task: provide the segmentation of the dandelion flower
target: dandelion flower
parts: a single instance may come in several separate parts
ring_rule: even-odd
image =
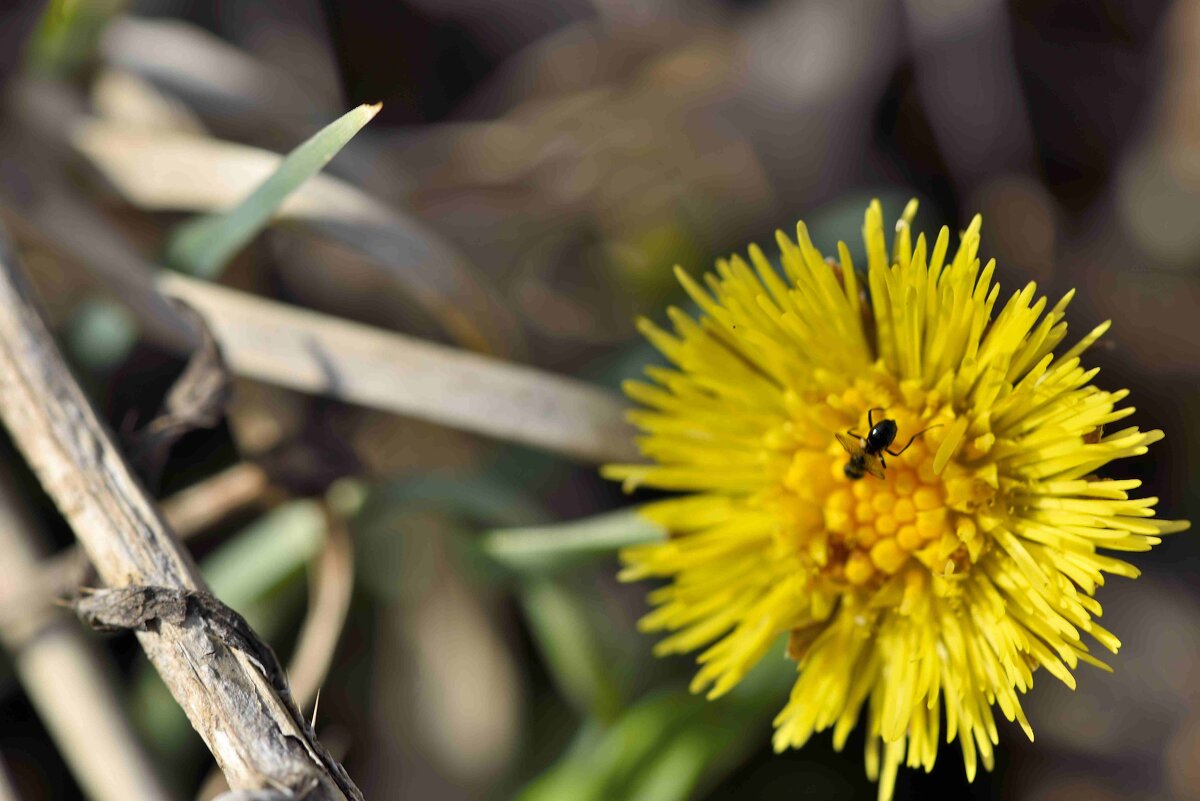
[[[1031,283],[1000,305],[993,264],[979,265],[980,217],[973,220],[952,257],[945,227],[932,244],[910,232],[915,200],[897,225],[890,260],[879,203],[871,204],[865,217],[866,287],[861,286],[844,243],[837,261],[824,259],[799,223],[796,242],[777,235],[785,281],[757,247],[723,262],[700,285],[680,269],[676,276],[700,309],[699,320],[672,308],[673,334],[643,319],[640,329],[674,366],[647,368],[650,383],[630,382],[626,393],[645,407],[630,413],[651,464],[607,466],[610,478],[686,494],[645,506],[645,514],[671,532],[668,540],[626,549],[623,579],[666,578],[642,624],[645,630],[671,632],[656,648],[661,655],[702,650],[692,688],[716,698],[733,688],[784,634],[798,673],[789,700],[775,720],[775,749],[801,746],[816,732],[831,728],[840,749],[865,710],[867,772],[888,800],[900,765],[932,769],[940,736],[959,743],[969,780],[981,764],[990,770],[998,740],[995,709],[1033,736],[1020,702],[1039,667],[1072,688],[1079,662],[1106,667],[1091,651],[1091,641],[1115,653],[1120,641],[1096,622],[1102,610],[1094,594],[1107,575],[1138,576],[1130,563],[1098,551],[1143,552],[1187,523],[1153,519],[1156,498],[1130,497],[1140,482],[1100,478],[1096,471],[1112,460],[1143,454],[1162,432],[1114,426],[1134,411],[1120,405],[1128,393],[1097,388],[1080,357],[1109,327],[1106,322],[1066,349],[1064,312],[1072,293],[1050,308]],[[884,477],[846,475],[847,452],[834,435],[865,430],[871,408],[898,425],[898,443],[927,428],[900,457],[886,457]]]

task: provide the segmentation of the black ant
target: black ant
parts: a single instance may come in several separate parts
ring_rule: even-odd
[[[852,480],[859,480],[867,473],[881,479],[885,477],[886,464],[884,454],[899,457],[922,434],[941,425],[931,426],[913,435],[903,448],[897,453],[888,447],[895,441],[898,430],[896,422],[891,419],[882,419],[878,425],[873,422],[873,411],[885,411],[881,407],[868,410],[869,432],[865,437],[849,429],[845,434],[835,432],[836,439],[851,456],[844,468],[845,475]]]

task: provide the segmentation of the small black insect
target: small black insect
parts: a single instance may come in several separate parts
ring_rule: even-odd
[[[927,431],[940,426],[932,426],[914,434],[899,452],[892,451],[889,447],[895,440],[898,430],[896,422],[891,419],[883,419],[877,425],[873,421],[873,411],[885,411],[881,408],[875,408],[868,411],[869,432],[865,437],[849,429],[846,433],[835,432],[836,438],[846,451],[850,454],[850,458],[844,468],[845,475],[852,480],[858,480],[868,473],[878,478],[884,478],[886,465],[884,454],[898,457],[920,436]]]

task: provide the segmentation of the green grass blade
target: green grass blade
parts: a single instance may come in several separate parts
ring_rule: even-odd
[[[307,180],[317,174],[380,110],[382,104],[364,105],[359,106],[324,128],[289,154],[281,163],[278,169],[236,207],[223,213],[202,216],[184,223],[174,231],[167,245],[165,259],[167,265],[177,270],[206,278],[216,278],[231,258],[265,227],[287,197]]]
[[[626,708],[610,725],[604,726],[594,719],[587,721],[575,744],[555,762],[516,793],[516,801],[610,801],[687,801],[728,773],[770,737],[772,716],[782,707],[795,676],[795,663],[782,658],[782,638],[771,651],[730,694],[712,702],[678,688],[653,692]]]
[[[530,631],[559,690],[574,708],[607,723],[618,714],[624,701],[621,677],[619,644],[615,642],[611,623],[605,620],[592,592],[567,582],[531,578],[520,587],[519,596]]]
[[[499,529],[486,532],[477,543],[480,550],[495,562],[515,571],[545,572],[576,566],[601,556],[611,554],[624,547],[667,538],[661,527],[639,515],[635,509],[624,509],[575,521],[542,526]]]
[[[33,72],[42,76],[69,80],[78,77],[96,53],[97,44],[107,24],[129,6],[128,0],[50,0],[45,6],[42,16],[25,49],[26,62]]]

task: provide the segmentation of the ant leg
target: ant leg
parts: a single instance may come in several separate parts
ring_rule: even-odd
[[[863,439],[863,436],[851,429],[849,429],[845,432],[857,439]]]
[[[874,411],[885,411],[884,407],[876,407],[868,410],[868,420],[869,428],[874,429],[873,417],[872,416]]]
[[[890,449],[885,450],[887,453],[896,457],[900,456],[903,452],[907,450],[916,439],[928,431],[942,426],[942,424],[938,424],[927,428],[914,434],[906,444],[899,452],[895,452]]]

